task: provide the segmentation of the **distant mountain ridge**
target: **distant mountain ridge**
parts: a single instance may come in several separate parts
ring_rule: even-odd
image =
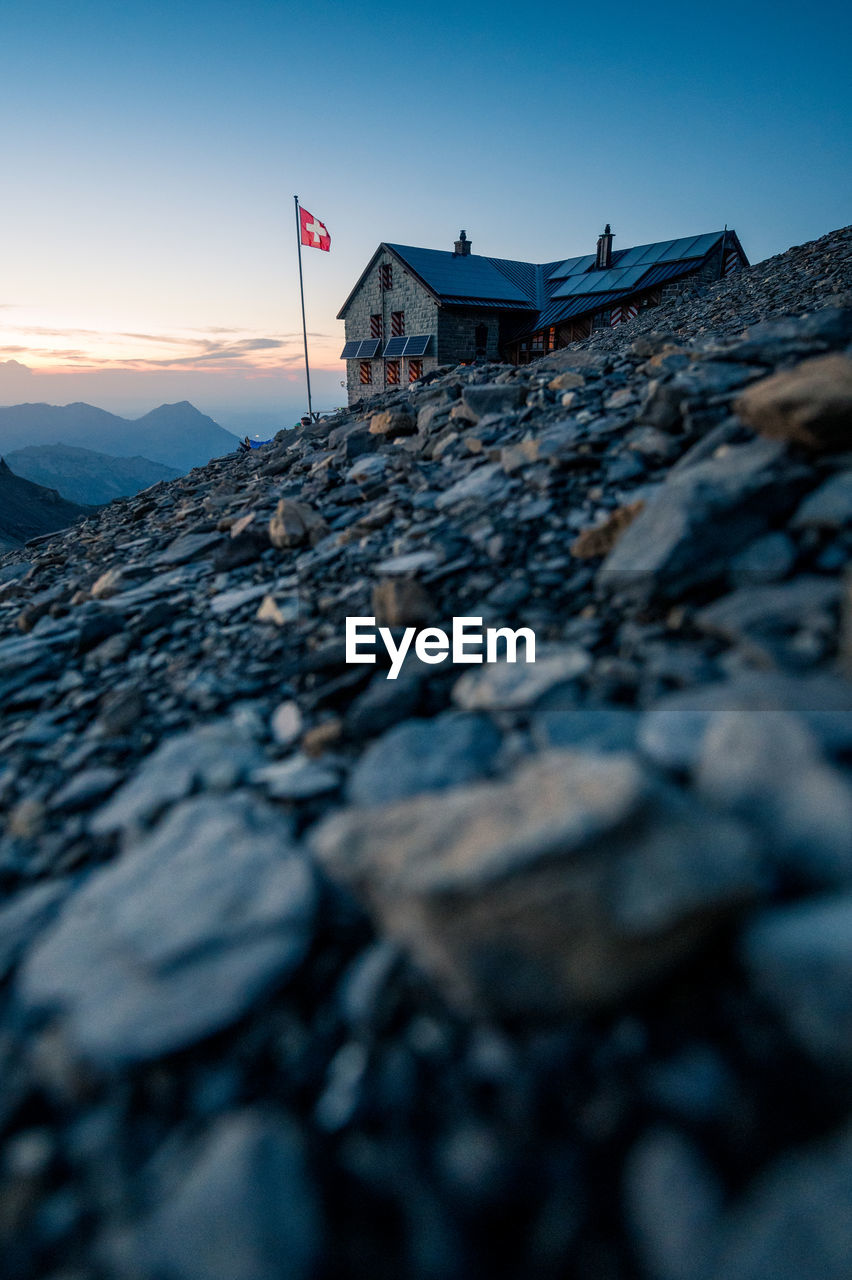
[[[236,449],[237,438],[186,400],[175,404],[164,404],[137,419],[127,419],[83,402],[63,406],[27,403],[0,408],[0,454],[15,452],[30,446],[61,444],[84,448],[116,457],[139,456],[183,472]]]
[[[89,514],[91,509],[66,500],[53,489],[33,483],[14,474],[7,465],[4,459],[0,456],[0,550],[13,546],[20,546],[32,538],[64,528]]]
[[[130,496],[159,481],[175,478],[181,474],[179,470],[140,456],[126,458],[112,456],[80,447],[63,444],[33,445],[5,454],[5,461],[14,474],[37,484],[56,489],[63,498],[85,505],[101,505],[119,497]]]

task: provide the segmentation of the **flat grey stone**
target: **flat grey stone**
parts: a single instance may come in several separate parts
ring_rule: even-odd
[[[278,813],[243,792],[226,797],[204,797],[187,801],[167,816],[152,833],[132,845],[114,862],[93,873],[27,957],[19,977],[18,996],[24,1007],[52,1009],[60,1018],[77,1053],[101,1067],[152,1059],[189,1046],[240,1019],[270,988],[290,975],[303,959],[312,936],[317,887],[308,863],[289,841],[289,825]]]
[[[347,784],[347,794],[350,801],[360,805],[384,804],[420,792],[441,790],[484,776],[488,771],[501,742],[500,734],[488,717],[449,712],[432,719],[409,720],[389,730],[363,753],[354,767]]]
[[[114,595],[104,598],[101,602],[104,608],[122,613],[132,613],[142,606],[163,596],[175,597],[177,593],[197,576],[197,567],[188,565],[174,570],[155,574],[146,581],[137,586],[118,592]]]
[[[802,1050],[826,1066],[852,1070],[852,891],[811,899],[760,913],[747,929],[743,939],[743,956],[754,988],[771,1004]]]
[[[531,706],[556,686],[576,679],[590,669],[591,659],[585,650],[577,646],[554,647],[537,649],[535,664],[524,661],[525,645],[522,640],[518,645],[518,660],[513,663],[505,662],[476,665],[458,679],[453,689],[453,699],[460,708],[470,711],[495,711],[514,710]]]
[[[302,734],[303,726],[303,720],[298,703],[293,700],[288,700],[278,705],[271,718],[271,728],[273,737],[278,745],[286,748],[294,745]]]
[[[197,558],[214,549],[222,542],[222,534],[214,531],[209,533],[184,534],[179,536],[172,542],[157,556],[156,561],[157,565],[180,565]]]
[[[722,1188],[692,1144],[676,1131],[659,1129],[646,1132],[631,1149],[625,1162],[624,1195],[627,1221],[637,1250],[645,1265],[645,1273],[657,1280],[695,1280],[696,1275],[712,1256],[716,1230],[722,1207]]]
[[[756,539],[733,557],[730,563],[729,577],[735,586],[745,586],[778,581],[786,577],[794,568],[797,557],[797,550],[791,538],[784,531],[776,530]]]
[[[390,465],[387,457],[384,453],[360,456],[346,473],[345,480],[360,484],[382,478]]]
[[[695,622],[700,629],[734,643],[752,636],[796,630],[811,617],[836,604],[839,598],[840,588],[838,579],[813,575],[803,575],[788,583],[742,588],[719,599],[696,614]]]
[[[690,772],[697,764],[705,734],[715,712],[686,706],[664,704],[645,713],[641,718],[638,730],[638,745],[641,752],[658,767],[676,773]]]
[[[5,978],[26,948],[41,929],[53,918],[72,887],[71,879],[61,878],[56,880],[41,882],[14,895],[0,909],[0,981]]]
[[[852,884],[852,787],[844,774],[824,761],[815,738],[801,719],[787,712],[733,710],[714,713],[701,743],[696,779],[699,792],[709,803],[734,812],[758,826],[765,836],[768,859],[796,881],[817,888]]]
[[[793,528],[800,529],[812,527],[838,529],[852,522],[852,469],[834,475],[808,496],[793,514],[790,523]]]
[[[463,403],[477,419],[492,413],[502,414],[524,405],[528,389],[526,385],[520,382],[501,384],[483,384],[464,386],[462,393]]]
[[[593,755],[576,752],[549,752],[524,763],[510,778],[411,797],[380,808],[346,810],[327,819],[313,834],[312,846],[328,872],[362,894],[379,918],[384,934],[400,943],[445,987],[448,997],[459,1005],[509,1017],[551,1016],[609,1005],[686,956],[721,916],[751,899],[762,883],[756,859],[744,827],[651,785],[633,758],[625,754]]]
[[[480,466],[452,485],[437,497],[435,505],[438,510],[448,509],[467,501],[487,502],[506,489],[506,479],[501,466],[495,463]]]
[[[0,678],[26,669],[31,674],[40,674],[59,669],[64,665],[64,653],[76,645],[79,634],[76,627],[68,626],[66,621],[61,630],[47,634],[15,636],[0,641]]]
[[[224,616],[236,611],[251,601],[259,599],[270,592],[271,588],[269,584],[261,584],[240,588],[236,588],[219,593],[210,598],[210,607],[212,612],[218,616]]]
[[[848,1129],[829,1142],[783,1155],[775,1164],[759,1176],[724,1222],[714,1265],[699,1274],[709,1280],[835,1280],[849,1280],[852,1251],[852,1214],[848,1211],[852,1194],[852,1134]]]
[[[166,739],[142,764],[135,774],[91,820],[90,829],[97,835],[107,835],[151,821],[167,806],[190,795],[195,790],[225,791],[234,787],[265,759],[256,742],[236,731],[232,722],[227,720],[210,724]]]
[[[826,752],[842,755],[852,751],[852,683],[832,674],[816,674],[795,677],[776,672],[750,671],[730,680],[713,682],[673,693],[660,700],[643,719],[639,737],[640,748],[659,764],[678,769],[691,769],[697,762],[704,731],[712,712],[733,710],[786,711],[796,714],[805,722]],[[671,749],[662,744],[659,755],[651,741],[651,724],[656,726],[658,712],[661,720],[672,714],[671,730],[661,724],[660,743],[672,743]],[[681,730],[673,713],[695,713],[691,722],[684,717],[682,728],[682,748],[675,745]],[[661,752],[672,751],[668,763]]]
[[[396,575],[405,575],[434,568],[439,564],[440,558],[435,552],[424,550],[393,556],[381,561],[375,566],[374,570],[377,574]]]
[[[320,1251],[321,1227],[317,1200],[308,1176],[301,1137],[293,1124],[270,1112],[245,1110],[222,1115],[205,1136],[200,1149],[164,1203],[133,1231],[127,1252],[134,1274],[163,1276],[173,1280],[275,1280],[285,1274],[289,1280],[310,1280]]]
[[[252,772],[251,781],[264,787],[268,794],[276,799],[291,800],[304,800],[336,790],[341,783],[337,771],[321,764],[300,753],[296,754],[286,760],[266,765]]]
[[[776,442],[760,441],[729,448],[721,457],[708,458],[670,476],[621,536],[599,570],[598,582],[606,592],[619,592],[641,599],[677,597],[684,591],[723,575],[731,558],[748,541],[765,532],[771,521],[787,513],[806,481],[806,473],[790,466],[779,468],[780,449]]]
[[[114,790],[122,780],[123,774],[118,770],[108,766],[95,766],[74,775],[50,800],[50,807],[56,811],[73,812],[88,808],[102,800]]]
[[[634,710],[614,708],[582,708],[574,710],[543,710],[536,713],[531,724],[532,738],[540,748],[571,748],[594,752],[629,751],[635,747],[639,716]]]

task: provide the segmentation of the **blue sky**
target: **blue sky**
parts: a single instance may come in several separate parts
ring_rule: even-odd
[[[332,253],[304,252],[308,317],[319,407],[340,402],[342,326],[334,315],[380,239],[448,248],[464,225],[476,252],[544,261],[590,251],[605,220],[613,223],[617,247],[733,226],[753,262],[851,221],[849,6],[779,4],[511,5],[499,2],[247,4],[0,2],[0,101],[6,126],[0,154],[6,194],[0,210],[3,291],[0,315],[0,401],[86,399],[120,411],[144,411],[162,400],[189,399],[229,424],[248,412],[290,422],[303,403],[293,193],[330,227]]]

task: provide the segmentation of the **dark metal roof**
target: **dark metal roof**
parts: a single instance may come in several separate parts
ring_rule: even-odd
[[[385,243],[379,247],[350,294],[337,318],[342,318],[359,287],[382,251],[389,250],[423,283],[441,305],[522,312],[537,311],[523,332],[533,332],[570,317],[601,310],[616,300],[624,300],[657,283],[694,272],[721,240],[724,232],[713,232],[614,251],[610,269],[595,271],[595,254],[582,255],[556,263],[540,264]],[[738,250],[745,265],[749,264],[734,230],[727,230],[727,243]]]
[[[681,275],[687,275],[694,271],[700,266],[703,259],[699,258],[695,258],[679,262],[666,262],[653,266],[641,280],[641,288],[643,289]]]
[[[648,268],[640,264],[632,267],[593,271],[575,275],[560,283],[553,293],[553,297],[566,297],[583,294],[610,292],[615,289],[622,290],[634,287],[646,272]]]
[[[658,263],[679,261],[705,256],[722,237],[723,231],[699,235],[635,247],[631,249],[617,251],[613,256],[613,266],[626,267],[641,264],[652,265]]]
[[[572,317],[596,312],[606,308],[616,301],[626,296],[624,291],[615,291],[604,294],[591,294],[566,298],[554,298],[548,306],[537,316],[532,324],[526,328],[523,332],[534,332]]]
[[[480,255],[457,255],[451,252],[392,244],[387,246],[398,255],[443,302],[448,296],[474,298],[479,301],[512,302],[535,306],[535,298],[526,293],[488,258]]]

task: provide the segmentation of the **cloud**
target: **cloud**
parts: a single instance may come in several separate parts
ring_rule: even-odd
[[[282,375],[301,367],[303,359],[303,336],[301,331],[266,333],[223,326],[213,326],[190,330],[153,333],[140,331],[98,330],[39,325],[17,328],[6,337],[21,344],[32,338],[32,345],[0,345],[0,358],[29,357],[30,364],[37,372],[49,375],[82,371],[108,373],[122,370],[133,373],[198,372],[227,374],[238,373],[253,379]],[[312,364],[320,368],[332,361],[337,351],[332,352],[336,336],[312,330],[308,339],[313,344]]]
[[[32,370],[26,365],[14,359],[4,361],[0,361],[0,370],[10,373],[14,373],[31,374]]]

